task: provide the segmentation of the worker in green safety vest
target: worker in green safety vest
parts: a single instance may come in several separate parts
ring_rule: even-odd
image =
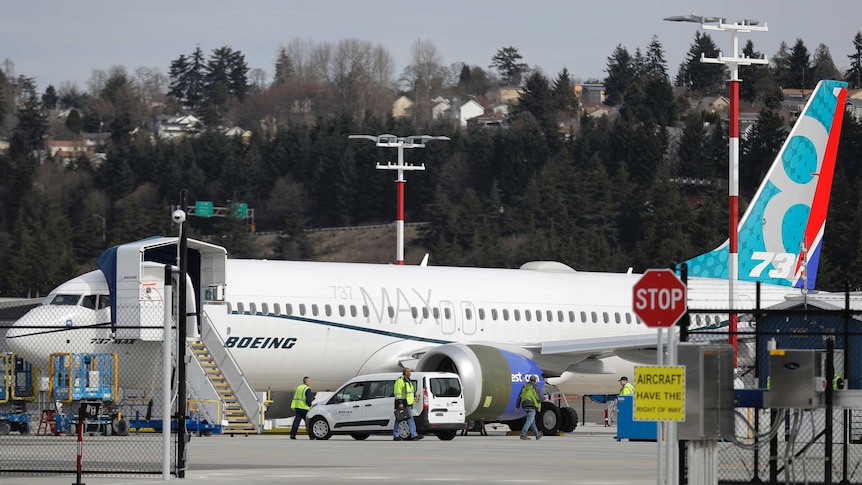
[[[402,372],[402,375],[395,380],[393,389],[395,400],[395,409],[406,409],[406,420],[409,428],[410,436],[403,439],[410,440],[419,440],[423,439],[423,435],[418,435],[412,411],[412,407],[415,401],[418,397],[415,393],[415,388],[410,378],[413,370],[405,367]],[[401,421],[395,419],[393,427],[393,439],[396,441],[402,441],[399,430]]]
[[[624,376],[619,379],[619,383],[621,386],[619,393],[619,395],[632,395],[634,392],[634,386],[628,382],[628,378]]]
[[[301,421],[305,420],[305,423],[309,438],[314,439],[313,435],[308,428],[308,423],[306,419],[307,414],[314,397],[314,393],[310,387],[311,381],[310,377],[303,377],[303,383],[296,387],[293,399],[291,403],[291,407],[295,413],[295,418],[291,430],[290,439],[296,439],[297,430]]]

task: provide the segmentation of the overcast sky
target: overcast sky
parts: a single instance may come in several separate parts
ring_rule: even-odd
[[[577,79],[604,78],[607,58],[618,43],[633,53],[638,46],[646,47],[655,34],[664,47],[672,78],[692,43],[698,24],[663,22],[663,17],[690,13],[727,18],[729,22],[747,17],[768,22],[769,32],[741,34],[740,49],[750,37],[756,49],[772,57],[783,40],[791,47],[800,37],[812,55],[821,42],[829,47],[834,61],[842,72],[848,68],[853,37],[862,27],[862,2],[858,0],[725,0],[721,2],[696,0],[612,0],[608,1],[548,0],[368,0],[363,2],[350,0],[249,0],[244,2],[215,0],[132,1],[104,0],[30,0],[4,2],[0,23],[0,58],[13,61],[16,75],[35,77],[41,92],[49,83],[58,88],[66,80],[85,90],[93,69],[106,70],[114,65],[124,65],[131,74],[137,67],[157,68],[166,75],[171,61],[200,45],[208,57],[213,48],[228,46],[243,53],[250,68],[261,68],[271,75],[278,47],[298,37],[318,43],[351,38],[383,45],[396,60],[396,76],[410,62],[410,47],[416,39],[430,40],[438,49],[445,65],[460,61],[487,68],[497,49],[514,45],[531,67],[540,67],[552,78],[565,66]],[[730,33],[714,32],[710,34],[720,49],[730,53]]]

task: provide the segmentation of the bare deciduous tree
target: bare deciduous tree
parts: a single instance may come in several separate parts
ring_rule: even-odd
[[[445,76],[442,57],[433,42],[429,40],[417,39],[411,47],[411,64],[405,67],[401,78],[402,90],[411,93],[414,101],[413,108],[414,121],[418,128],[426,126],[431,116],[431,100],[435,95],[437,90],[441,89]]]

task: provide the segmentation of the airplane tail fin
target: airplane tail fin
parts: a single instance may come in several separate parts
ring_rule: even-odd
[[[835,161],[845,106],[847,82],[823,80],[819,82],[782,147],[738,226],[738,279],[808,289],[815,288],[816,278],[834,172]],[[721,278],[728,278],[728,240],[717,248],[688,261],[689,276]]]

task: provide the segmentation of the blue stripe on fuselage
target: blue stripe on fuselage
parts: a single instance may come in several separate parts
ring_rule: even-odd
[[[253,314],[246,312],[241,314],[236,311],[232,311],[230,315],[256,316],[291,320],[338,328],[384,336],[427,343],[442,344],[454,343],[454,341],[422,337],[370,328],[320,320],[309,318],[296,316],[263,314],[259,312]]]

